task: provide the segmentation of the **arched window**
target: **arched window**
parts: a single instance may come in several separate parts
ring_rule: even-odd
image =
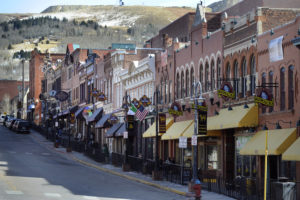
[[[266,73],[264,73],[266,72],[262,73],[262,86],[264,86],[266,82]],[[262,108],[262,113],[265,113],[266,112],[266,108],[264,105]]]
[[[195,82],[194,74],[194,70],[195,69],[191,68],[191,81],[190,81],[191,95],[195,94],[194,93],[194,80]]]
[[[239,81],[238,83],[239,78],[238,69],[238,63],[236,59],[234,62],[234,77],[233,84],[235,92],[235,96],[237,99],[239,92],[239,83],[238,85]]]
[[[209,65],[207,62],[205,65],[205,91],[207,92],[209,89],[209,74],[208,76],[209,72]]]
[[[220,82],[221,74],[221,61],[219,57],[217,60],[217,87],[219,90],[220,86],[220,84],[221,80]]]
[[[230,79],[230,72],[231,74],[230,69],[230,63],[227,63],[226,68],[226,79]]]
[[[269,83],[273,83],[273,75],[274,75],[273,71],[270,71],[269,74]],[[273,94],[274,96],[273,90],[274,90],[271,86],[270,90],[271,94],[273,97],[274,99],[274,97]],[[273,107],[270,107],[269,110],[269,112],[273,112]]]
[[[189,95],[189,88],[190,90],[189,86],[190,84],[189,71],[190,70],[186,69],[186,85],[185,83],[186,87],[186,92],[185,96],[188,97]]]
[[[176,82],[176,97],[177,99],[181,96],[179,95],[180,93],[180,78],[179,73],[177,73]]]
[[[184,73],[182,70],[181,77],[181,82],[180,80],[181,84],[181,98],[184,98],[185,91],[184,84]]]
[[[293,109],[294,105],[294,88],[293,84],[294,80],[293,82],[294,77],[293,79],[294,66],[290,65],[292,66],[289,66],[288,77],[288,109]]]
[[[201,64],[200,66],[199,79],[201,83],[202,87],[203,85],[203,65]]]
[[[243,57],[242,62],[242,68],[241,66],[242,72],[242,97],[245,97],[246,96],[247,86],[247,66],[246,59],[247,58]]]
[[[213,91],[215,88],[215,65],[214,60],[212,60],[211,65],[211,90]]]
[[[253,55],[251,56],[250,65],[250,74],[251,72],[250,78],[251,84],[250,82],[251,86],[251,95],[254,95],[255,94],[256,82],[255,84],[256,80],[256,75],[255,77],[256,71],[256,65],[255,56]]]
[[[285,69],[283,66],[280,70],[280,109],[282,112],[285,108]]]

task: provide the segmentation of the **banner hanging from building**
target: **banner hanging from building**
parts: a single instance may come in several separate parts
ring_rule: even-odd
[[[270,62],[274,62],[278,61],[283,60],[283,53],[282,44],[283,36],[281,36],[279,37],[274,39],[270,41],[269,46],[269,50]]]
[[[166,133],[166,114],[164,113],[159,113],[159,133]]]
[[[270,91],[266,88],[261,88],[263,89],[258,90],[258,92],[256,96],[254,98],[254,102],[257,103],[261,104],[261,105],[269,107],[273,107],[274,105],[274,100]]]
[[[200,106],[202,107],[198,109],[198,135],[206,135],[207,133],[207,107],[203,106]]]

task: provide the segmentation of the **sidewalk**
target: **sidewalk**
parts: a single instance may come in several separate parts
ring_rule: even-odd
[[[116,167],[110,164],[106,164],[97,162],[81,153],[74,151],[67,153],[65,148],[59,147],[61,148],[53,148],[53,142],[49,141],[37,132],[33,130],[31,132],[32,138],[42,145],[46,146],[49,150],[57,153],[66,158],[71,159],[86,166],[87,166],[109,173],[137,182],[155,187],[164,190],[175,193],[180,195],[187,196],[188,199],[195,199],[189,196],[193,195],[188,192],[188,186],[184,185],[177,184],[166,181],[154,181],[151,176],[131,171],[129,172],[124,172],[121,167]],[[201,200],[232,200],[232,198],[219,194],[203,190],[202,189],[202,196]]]

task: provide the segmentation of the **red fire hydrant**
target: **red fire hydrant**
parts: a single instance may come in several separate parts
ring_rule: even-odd
[[[193,187],[195,194],[195,200],[200,200],[201,198],[201,184],[199,180],[196,180],[194,186]]]

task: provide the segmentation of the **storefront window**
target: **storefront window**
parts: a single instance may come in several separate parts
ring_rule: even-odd
[[[207,169],[210,170],[214,170],[218,169],[218,147],[216,145],[212,146],[213,145],[208,145],[207,148]]]

